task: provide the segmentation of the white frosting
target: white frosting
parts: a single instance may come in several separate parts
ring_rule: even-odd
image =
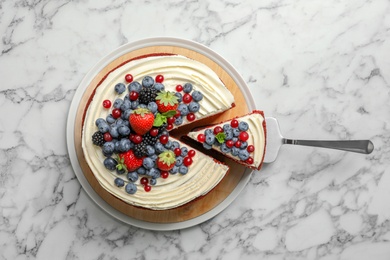
[[[253,153],[249,155],[254,159],[253,164],[247,165],[253,167],[258,168],[262,162],[265,150],[265,143],[266,139],[264,130],[263,126],[264,118],[261,114],[257,113],[253,113],[236,119],[239,121],[243,121],[249,124],[249,129],[247,130],[249,137],[247,141],[248,145],[254,145],[255,149]],[[205,132],[206,128],[200,130],[191,132],[187,135],[192,139],[197,140],[198,135]],[[231,158],[235,160],[240,160],[238,156],[234,156],[230,153],[222,153],[226,156]],[[212,129],[217,126],[222,126],[230,121],[226,122],[214,125],[210,128]],[[213,149],[220,151],[219,147],[213,145]]]
[[[99,118],[105,118],[111,111],[102,107],[102,102],[107,99],[113,102],[118,98],[123,98],[127,91],[119,96],[114,90],[114,86],[120,82],[125,83],[124,79],[126,74],[131,73],[136,81],[141,82],[143,77],[147,75],[154,77],[159,74],[164,75],[164,89],[174,91],[177,84],[183,85],[188,82],[193,84],[195,90],[199,90],[205,97],[200,101],[201,109],[195,114],[197,119],[207,117],[221,112],[230,108],[234,102],[234,98],[215,73],[208,67],[201,63],[182,56],[176,55],[172,56],[159,56],[140,59],[128,62],[110,73],[99,86],[88,108],[85,119],[83,129],[82,143],[85,159],[99,183],[109,192],[129,204],[156,210],[163,210],[178,207],[206,194],[216,186],[229,170],[227,166],[216,162],[211,158],[197,151],[187,175],[175,174],[166,179],[159,178],[150,192],[145,192],[138,179],[136,183],[138,189],[136,194],[131,195],[126,192],[124,188],[115,187],[114,180],[118,175],[114,172],[108,171],[103,164],[104,157],[100,148],[92,144],[91,137],[96,130],[95,121]],[[121,176],[123,180],[127,180],[126,176]],[[183,124],[189,123],[185,119]]]

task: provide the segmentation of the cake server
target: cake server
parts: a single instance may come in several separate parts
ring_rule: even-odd
[[[272,117],[266,117],[267,140],[265,157],[264,159],[264,163],[271,163],[275,161],[279,152],[280,147],[285,144],[307,146],[326,148],[334,149],[365,154],[369,154],[373,151],[374,147],[373,143],[369,140],[302,140],[290,139],[283,137],[277,119]]]

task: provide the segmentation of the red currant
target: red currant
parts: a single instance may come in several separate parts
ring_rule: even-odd
[[[175,115],[173,116],[176,118],[177,118],[181,116],[181,112],[178,110],[177,110]]]
[[[111,107],[111,101],[109,100],[104,100],[102,106],[103,104],[103,107],[107,109]]]
[[[116,119],[120,117],[121,115],[121,110],[117,108],[115,108],[114,110],[113,108],[112,115],[115,119]]]
[[[135,134],[134,136],[134,134],[130,134],[129,136],[129,140],[132,142],[133,142]]]
[[[226,146],[230,148],[233,147],[234,143],[232,140],[227,140],[226,142]]]
[[[141,184],[144,185],[148,184],[149,182],[148,178],[144,177],[142,177],[140,181]]]
[[[159,131],[157,128],[152,128],[149,132],[150,136],[154,137],[158,135]]]
[[[191,157],[187,156],[183,159],[183,164],[187,167],[191,165],[192,163],[193,162]]]
[[[141,135],[134,135],[133,140],[132,139],[133,143],[138,144],[140,144],[141,143],[143,139]]]
[[[240,148],[242,144],[242,142],[238,140],[237,140],[234,145],[236,146],[234,147]]]
[[[195,150],[189,150],[188,152],[188,156],[193,157],[194,157],[196,153]]]
[[[253,164],[254,160],[252,157],[249,157],[245,162],[248,164]]]
[[[195,114],[193,113],[189,113],[186,117],[188,121],[194,121],[195,119]]]
[[[156,82],[158,83],[162,83],[164,80],[164,76],[162,75],[157,75],[155,79]]]
[[[181,92],[183,90],[183,86],[181,85],[177,85],[176,87],[176,91],[179,92]]]
[[[184,94],[182,99],[184,103],[188,103],[187,104],[191,102],[192,101],[192,97],[189,93],[185,93],[187,94]]]
[[[239,138],[240,140],[245,142],[246,141],[248,140],[249,136],[247,132],[245,131],[244,131],[239,134]]]
[[[151,191],[151,187],[152,188],[150,185],[146,184],[144,187],[145,192],[147,192]]]
[[[215,135],[216,135],[221,132],[223,132],[223,128],[219,126],[216,126],[213,131]]]
[[[108,142],[112,141],[113,138],[112,137],[110,133],[108,132],[104,134],[103,137],[106,142]]]
[[[233,119],[230,124],[232,128],[237,128],[239,124],[238,120],[234,119]]]
[[[161,173],[161,177],[164,179],[168,178],[169,176],[169,172],[165,171],[162,171]]]
[[[161,144],[166,144],[168,141],[168,136],[166,135],[161,135],[159,139]]]
[[[134,91],[131,91],[129,97],[131,101],[134,101],[138,99],[139,95],[139,93]]]
[[[167,118],[167,123],[169,124],[173,124],[175,122],[175,118],[174,117],[171,117]]]
[[[125,81],[129,83],[131,83],[133,80],[133,76],[130,74],[126,74],[125,77]]]
[[[247,151],[250,153],[252,153],[255,149],[253,145],[250,145],[247,147]]]
[[[176,156],[180,156],[181,154],[181,149],[180,148],[176,148],[174,149],[174,153]]]
[[[173,128],[173,124],[168,124],[166,128],[168,130],[172,130]]]
[[[202,143],[205,141],[205,135],[204,134],[200,134],[197,136],[197,140]]]

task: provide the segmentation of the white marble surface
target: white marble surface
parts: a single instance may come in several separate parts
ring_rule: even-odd
[[[2,0],[0,4],[0,224],[0,259],[240,259],[386,259],[390,258],[390,2],[385,0],[365,1],[322,1],[286,0],[248,1],[230,0],[220,1],[64,1]],[[370,156],[314,148],[284,147],[277,161],[254,174],[244,191],[225,211],[201,225],[178,231],[156,232],[128,226],[110,217],[92,202],[81,187],[72,169],[66,149],[66,118],[75,91],[82,78],[99,59],[122,44],[143,38],[156,36],[173,36],[194,40],[210,47],[231,62],[242,75],[254,95],[258,108],[279,119],[284,134],[290,137],[320,139],[372,139],[376,148]]]

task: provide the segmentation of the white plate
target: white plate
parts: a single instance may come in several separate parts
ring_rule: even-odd
[[[210,49],[198,43],[192,41],[176,38],[160,37],[158,38],[149,38],[126,44],[113,51],[98,62],[86,75],[81,82],[75,93],[69,110],[67,124],[67,146],[71,164],[78,179],[83,188],[92,200],[107,213],[117,219],[134,226],[146,229],[162,231],[182,229],[197,225],[214,217],[230,205],[236,198],[247,184],[250,178],[252,170],[246,170],[238,184],[225,200],[209,211],[204,214],[189,220],[173,223],[153,223],[132,218],[116,210],[100,197],[93,189],[87,180],[83,173],[76,155],[76,150],[74,142],[74,129],[77,109],[85,90],[97,74],[112,61],[129,52],[142,48],[154,46],[167,45],[185,48],[195,51],[210,58],[225,70],[237,84],[244,96],[249,110],[255,110],[255,103],[245,82],[237,71],[224,59],[219,55]]]

